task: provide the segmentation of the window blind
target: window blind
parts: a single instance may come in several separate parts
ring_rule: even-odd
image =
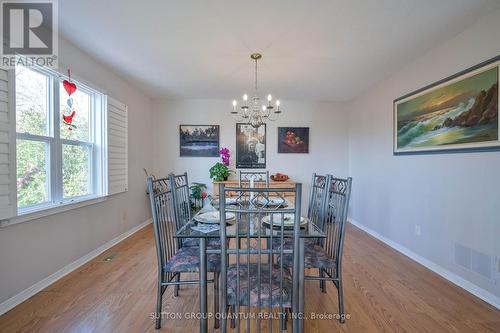
[[[0,219],[5,219],[10,218],[16,215],[17,198],[15,164],[15,121],[14,102],[13,73],[0,69]]]
[[[108,96],[107,101],[107,117],[108,163],[107,167],[108,171],[108,194],[110,195],[127,191],[128,189],[128,107],[124,104]]]

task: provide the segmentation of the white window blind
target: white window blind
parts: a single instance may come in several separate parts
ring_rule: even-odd
[[[110,195],[127,191],[128,189],[128,108],[125,104],[113,99],[108,96],[107,118],[108,148],[108,194]]]
[[[16,186],[15,163],[15,115],[13,111],[14,97],[13,79],[8,79],[13,75],[7,71],[0,69],[0,219],[4,219],[12,217],[16,214]]]

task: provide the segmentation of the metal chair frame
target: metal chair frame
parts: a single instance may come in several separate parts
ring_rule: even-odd
[[[327,176],[319,175],[313,172],[312,178],[307,217],[322,230],[324,226],[324,219],[325,209],[327,201],[327,188],[330,178]]]
[[[175,220],[176,230],[179,230],[192,219],[189,184],[187,172],[183,173],[184,174],[177,175],[170,173],[168,177],[170,184],[170,189],[175,189],[174,194],[174,216]],[[177,239],[178,245],[179,248],[183,246],[183,239]]]
[[[267,305],[263,303],[262,296],[261,271],[267,267],[269,271],[269,284],[272,285],[274,269],[279,269],[279,291],[280,295],[279,304],[281,319],[280,330],[286,330],[287,313],[284,306],[284,297],[283,274],[287,273],[287,267],[282,263],[276,266],[273,262],[273,256],[293,255],[294,261],[294,266],[291,292],[290,299],[293,313],[298,313],[299,287],[300,282],[297,274],[301,258],[299,258],[299,249],[301,206],[301,184],[297,184],[294,188],[232,188],[220,183],[220,219],[221,230],[220,234],[222,247],[221,278],[222,304],[221,309],[231,312],[241,313],[241,306],[250,308],[252,304],[250,297],[250,263],[257,265],[257,288],[258,292],[257,305],[257,313],[260,313],[262,308],[276,308],[273,304],[273,288],[268,295]],[[273,238],[279,238],[282,245],[284,243],[285,235],[284,225],[280,223],[279,234],[274,236],[274,216],[279,216],[284,220],[284,214],[293,214],[295,221],[293,231],[293,248],[288,249],[283,246],[273,246]],[[255,205],[259,197],[265,197],[275,195],[282,195],[286,193],[295,195],[295,205],[291,208],[271,208],[264,206]],[[227,247],[226,212],[233,212],[240,221],[245,221],[246,230],[240,231],[240,222],[235,225],[235,236],[236,244],[241,244],[240,240],[246,240],[247,247],[238,246],[231,248]],[[237,276],[236,281],[236,304],[229,304],[227,288],[227,274],[229,266],[229,256],[235,257],[236,261]],[[225,202],[226,194],[237,192],[241,195],[254,191],[255,197],[249,202],[230,205]],[[265,234],[260,226],[255,226],[256,234],[250,236],[251,223],[258,222],[266,215],[270,215],[271,232]],[[248,292],[248,296],[245,300],[243,306],[240,294],[241,285],[240,268],[245,265],[248,273],[246,277]],[[221,320],[221,332],[225,333],[227,329],[227,316],[222,315]],[[239,333],[242,325],[241,320],[238,316],[237,326],[235,320],[231,319],[231,327],[237,327]],[[258,332],[260,332],[262,317],[257,317]],[[247,316],[246,325],[246,331],[250,332],[250,320]],[[269,318],[269,330],[273,331],[272,318]],[[247,260],[241,262],[242,258]]]
[[[245,184],[249,183],[252,178],[257,182],[263,182],[265,183],[265,187],[268,188],[269,186],[269,171],[267,170],[263,171],[251,170],[239,170],[239,187],[242,188],[246,187]]]
[[[326,281],[330,281],[334,284],[338,291],[339,313],[339,319],[341,323],[345,322],[344,306],[343,301],[342,270],[342,261],[343,247],[345,235],[345,225],[347,218],[352,182],[352,178],[342,179],[327,175],[328,193],[326,197],[326,202],[322,227],[327,236],[320,244],[328,255],[335,260],[335,267],[325,269],[319,267],[319,276],[304,276],[308,280],[319,280],[322,292],[326,294]]]
[[[177,230],[176,220],[175,195],[173,195],[171,178],[154,179],[151,177],[147,177],[147,185],[150,201],[156,247],[158,279],[157,280],[157,300],[155,316],[155,329],[161,328],[161,321],[162,297],[168,286],[172,285],[175,286],[174,296],[178,297],[179,285],[199,284],[200,280],[180,280],[180,272],[168,272],[164,268],[170,259],[175,255],[180,248],[180,244],[175,240],[174,236]],[[216,313],[218,310],[218,279],[219,273],[214,272],[214,279],[207,282],[214,282],[214,301]],[[218,319],[215,324],[218,328]]]

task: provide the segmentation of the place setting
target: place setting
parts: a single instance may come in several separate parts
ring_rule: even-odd
[[[207,233],[221,229],[220,228],[220,213],[219,210],[209,211],[195,215],[192,219],[197,223],[193,225],[192,224],[191,229],[204,233]],[[226,224],[231,225],[236,222],[236,218],[235,214],[230,212],[226,212]]]
[[[261,222],[263,227],[277,231],[282,231],[280,230],[289,231],[293,231],[295,224],[295,216],[292,214],[273,214],[271,215],[267,215],[262,218]],[[301,217],[299,224],[300,228],[302,229],[306,227],[309,221],[309,219],[305,217]]]

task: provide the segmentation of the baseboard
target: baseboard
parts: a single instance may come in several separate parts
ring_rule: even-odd
[[[101,254],[102,253],[118,243],[122,241],[146,226],[151,223],[151,219],[149,219],[134,227],[122,234],[118,236],[73,262],[65,266],[59,270],[28,288],[8,299],[0,304],[0,315],[5,313],[55,282]]]
[[[451,282],[500,310],[500,297],[493,294],[464,279],[456,274],[417,254],[405,247],[393,241],[373,230],[350,218],[348,222],[357,227],[399,252],[415,261]]]

